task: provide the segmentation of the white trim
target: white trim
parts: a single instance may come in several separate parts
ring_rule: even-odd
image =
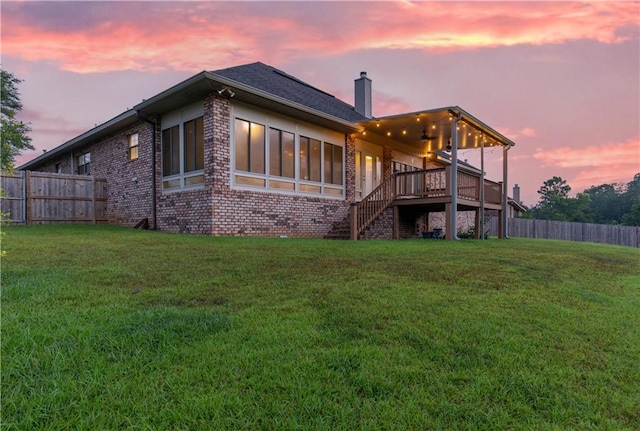
[[[204,100],[196,102],[162,116],[161,121],[160,139],[161,143],[161,169],[162,173],[161,180],[161,187],[162,193],[171,193],[185,191],[195,190],[204,188],[204,169],[186,172],[184,170],[184,124],[195,119],[202,117],[204,122]],[[165,129],[166,130],[177,126],[179,129],[179,164],[180,172],[176,174],[165,176],[163,171],[164,169],[164,142],[162,141]],[[187,186],[186,181],[190,178],[198,176],[203,176],[202,183]],[[166,188],[164,184],[169,181],[175,181],[179,179],[179,186]]]

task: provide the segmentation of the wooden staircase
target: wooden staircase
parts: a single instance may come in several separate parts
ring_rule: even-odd
[[[350,217],[350,239],[357,239],[396,199],[396,188],[397,174],[394,173],[388,177],[368,195],[358,203],[352,205]]]

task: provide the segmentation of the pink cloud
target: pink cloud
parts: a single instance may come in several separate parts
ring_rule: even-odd
[[[339,55],[367,49],[421,49],[439,52],[527,44],[537,45],[587,39],[609,44],[625,41],[618,30],[629,25],[638,26],[638,7],[636,2],[481,2],[367,3],[366,8],[358,3],[291,3],[275,9],[270,3],[181,3],[179,8],[173,3],[155,2],[149,12],[135,9],[131,5],[102,9],[104,16],[98,21],[89,13],[91,4],[59,14],[52,26],[52,17],[33,19],[25,12],[21,16],[19,4],[3,10],[3,54],[32,61],[43,60],[56,62],[62,69],[82,73],[104,72],[118,70],[160,71],[170,69],[191,71],[266,58],[276,64],[307,56]],[[88,15],[87,25],[72,27],[71,20],[82,22],[85,17],[77,15]]]
[[[578,148],[560,147],[550,150],[540,148],[535,151],[534,157],[542,162],[542,167],[554,167],[564,170],[569,170],[576,173],[573,177],[568,179],[569,183],[576,191],[594,185],[616,182],[629,182],[635,174],[640,172],[640,137],[636,137],[623,142],[614,142]]]
[[[496,130],[508,138],[512,140],[516,140],[522,137],[528,138],[535,137],[537,133],[536,130],[531,127],[525,127],[519,130],[515,130],[510,128],[502,127],[497,127]]]

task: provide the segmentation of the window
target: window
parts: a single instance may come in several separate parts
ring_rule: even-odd
[[[84,174],[89,175],[90,171],[91,157],[89,152],[77,157],[77,173],[81,175]]]
[[[198,118],[184,123],[184,172],[190,172],[204,169],[204,142],[203,121],[203,117]]]
[[[342,170],[343,172],[342,151],[342,147],[337,146],[329,143],[325,143],[324,150],[324,182],[337,185],[342,185],[343,181]]]
[[[242,171],[263,174],[265,173],[265,126],[236,118],[235,125],[236,163],[236,169]]]
[[[137,160],[139,156],[139,147],[138,134],[136,133],[134,134],[133,134],[128,137],[129,155],[129,160]]]
[[[234,186],[266,189],[286,193],[323,194],[338,197],[344,196],[344,147],[330,143],[345,138],[342,134],[291,121],[282,117],[265,115],[252,110],[236,107],[237,117],[233,118],[232,139],[233,170],[232,179]],[[293,132],[297,130],[307,130],[300,134]]]
[[[318,140],[305,137],[300,137],[300,179],[305,180],[319,182],[321,181],[321,142]]]
[[[58,173],[62,173],[62,170],[61,163],[56,163],[55,166],[55,172]]]
[[[204,181],[204,136],[203,117],[199,117],[168,128],[162,131],[163,189],[178,189],[186,187],[202,185]]]
[[[175,126],[170,128],[163,130],[162,134],[163,156],[163,176],[169,176],[181,173],[180,172],[180,159],[179,126]]]
[[[289,132],[271,128],[269,137],[270,145],[269,158],[270,156],[270,175],[289,178],[294,178],[295,174],[294,143],[294,134]]]

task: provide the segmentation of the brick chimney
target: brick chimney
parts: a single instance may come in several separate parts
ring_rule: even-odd
[[[521,202],[520,199],[520,188],[518,184],[515,184],[513,188],[513,200],[519,203]]]
[[[372,81],[367,77],[367,73],[364,71],[360,73],[360,78],[355,80],[355,111],[367,118],[372,118]]]

